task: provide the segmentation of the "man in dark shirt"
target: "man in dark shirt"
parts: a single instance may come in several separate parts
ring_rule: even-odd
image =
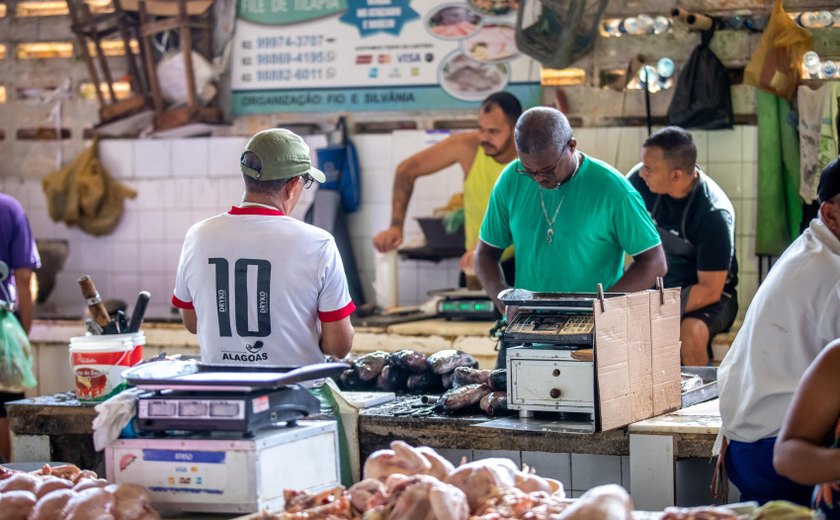
[[[627,178],[642,196],[646,206],[658,228],[667,259],[668,271],[664,279],[665,287],[681,287],[681,363],[687,366],[703,366],[709,363],[711,338],[717,333],[729,330],[737,314],[737,262],[735,256],[735,214],[732,204],[721,188],[696,166],[697,151],[690,133],[680,127],[667,127],[653,134],[643,143],[642,162],[631,170]]]

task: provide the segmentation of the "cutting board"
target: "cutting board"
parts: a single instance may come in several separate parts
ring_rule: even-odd
[[[387,403],[395,400],[395,393],[391,392],[352,391],[342,391],[341,394],[348,401],[358,408],[367,408],[381,404]]]

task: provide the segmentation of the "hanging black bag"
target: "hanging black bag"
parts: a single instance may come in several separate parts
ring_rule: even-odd
[[[724,66],[708,45],[715,31],[702,31],[701,43],[694,49],[678,79],[674,94],[668,109],[667,116],[668,124],[687,128],[708,129],[728,129],[733,127],[733,116],[729,76]]]

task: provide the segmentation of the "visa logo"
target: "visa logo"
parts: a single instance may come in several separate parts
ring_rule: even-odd
[[[421,56],[417,53],[412,53],[410,54],[404,54],[398,55],[397,60],[400,63],[417,63],[421,61]]]

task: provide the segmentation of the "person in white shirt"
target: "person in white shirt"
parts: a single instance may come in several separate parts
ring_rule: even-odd
[[[729,478],[740,491],[742,500],[768,501],[782,499],[808,505],[813,487],[800,485],[778,474],[773,467],[773,451],[775,442],[800,378],[825,346],[840,336],[840,157],[822,170],[818,191],[820,203],[819,215],[779,258],[758,290],[747,312],[744,322],[718,371],[723,444],[721,452]]]
[[[356,308],[350,297],[342,261],[333,238],[328,232],[289,216],[304,191],[315,181],[324,182],[325,174],[312,166],[308,146],[301,138],[289,130],[276,128],[258,132],[247,144],[240,158],[245,190],[242,202],[225,213],[197,223],[187,232],[181,254],[172,302],[179,309],[186,329],[198,334],[202,363],[265,366],[300,366],[324,361],[327,354],[341,360],[350,352],[354,333],[349,317]]]

